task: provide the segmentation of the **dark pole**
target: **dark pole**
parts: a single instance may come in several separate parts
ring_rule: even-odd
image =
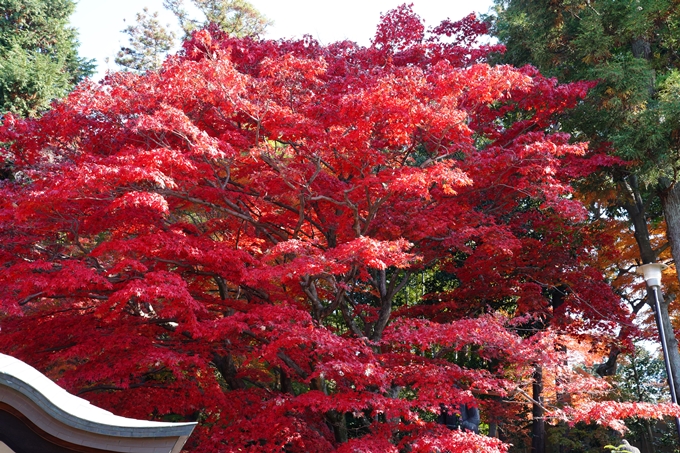
[[[672,402],[676,404],[678,403],[673,374],[668,354],[667,338],[661,317],[660,300],[659,302],[658,292],[659,286],[650,284],[647,288],[652,290],[655,306],[655,318],[659,334],[667,376]],[[675,416],[675,423],[679,440],[680,438],[680,418]]]

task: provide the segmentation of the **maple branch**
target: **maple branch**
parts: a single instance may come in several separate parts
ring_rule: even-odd
[[[260,153],[260,158],[268,165],[277,173],[281,176],[282,182],[292,190],[297,191],[298,187],[291,182],[284,176],[282,171],[278,164],[274,160],[269,154],[265,153]]]
[[[348,295],[345,295],[345,300],[350,303],[344,303],[340,305],[341,312],[343,316],[344,321],[348,326],[351,332],[358,338],[366,337],[365,333],[358,327],[354,320],[349,311],[351,302],[351,300]]]
[[[123,391],[129,389],[139,388],[144,387],[148,388],[165,389],[170,388],[166,385],[152,385],[142,382],[144,383],[133,383],[126,387],[122,387],[110,385],[103,385],[91,387],[84,389],[80,390],[75,394],[79,396],[83,394],[95,391],[100,391],[104,390],[109,391]]]
[[[282,349],[277,352],[277,357],[279,357],[286,365],[297,373],[301,377],[306,380],[310,376],[304,370],[287,355],[285,353]]]
[[[344,201],[345,199],[345,205],[349,207],[352,211],[354,215],[354,223],[353,228],[355,232],[357,237],[362,236],[361,229],[361,225],[360,220],[361,218],[358,207],[350,201],[349,197],[349,193],[357,188],[356,185],[354,188],[343,191]]]
[[[388,291],[389,295],[393,298],[397,294],[407,285],[410,278],[413,274],[413,270],[407,270],[404,272],[404,276],[401,280],[397,286],[396,283],[398,279],[394,277],[390,282],[390,286],[389,284]]]
[[[531,397],[528,393],[521,389],[521,388],[518,387],[514,390],[521,395],[531,403],[539,407],[544,411],[546,412],[550,412],[550,409],[546,407],[540,402]]]
[[[320,315],[319,314],[323,309],[322,303],[318,297],[318,295],[315,284],[311,279],[311,276],[307,275],[302,278],[301,285],[303,287],[303,291],[307,294],[311,301],[313,305],[317,319]]]
[[[315,170],[314,172],[307,182],[306,186],[307,186],[308,189],[309,187],[320,173],[322,168],[321,167],[321,159],[318,155],[314,157],[313,161],[315,166]]]
[[[658,248],[654,250],[655,255],[658,256],[670,247],[670,243],[671,242],[667,241],[665,243]]]
[[[152,258],[156,261],[174,265],[180,267],[187,268],[192,274],[210,277],[214,280],[218,288],[218,292],[221,300],[226,300],[229,291],[224,278],[216,272],[206,271],[197,270],[192,264],[182,262],[175,260],[165,259],[157,257]]]
[[[385,328],[390,318],[392,305],[392,297],[389,297],[387,293],[386,280],[386,273],[384,269],[381,269],[378,273],[378,281],[372,280],[377,284],[377,288],[380,292],[381,306],[379,312],[378,317],[373,326],[373,332],[370,336],[371,340],[376,341],[380,339]]]
[[[314,308],[314,318],[319,321],[324,319],[336,310],[342,299],[344,294],[344,290],[338,290],[336,283],[335,278],[332,274],[322,273],[323,274],[310,275],[306,275],[302,278],[300,283],[305,293],[310,299]],[[335,297],[331,303],[324,307],[322,301],[319,297],[315,282],[318,279],[324,279],[331,285],[332,289],[335,293]]]
[[[647,302],[646,298],[641,298],[638,303],[635,303],[631,302],[632,308],[633,313],[636,314],[647,304]]]
[[[261,231],[274,243],[280,242],[274,238],[270,229],[266,225],[255,220],[251,215],[247,215],[234,203],[225,198],[222,200],[232,209],[209,202],[199,198],[193,197],[187,194],[183,194],[169,189],[155,189],[155,192],[160,194],[174,197],[200,205],[209,207],[217,211],[223,212],[250,223]],[[274,229],[273,232],[279,235],[283,240],[287,239],[283,233]]]
[[[237,375],[237,370],[231,354],[222,355],[216,352],[215,352],[212,359],[212,363],[227,383],[232,390],[238,390],[243,389],[246,387],[242,379],[236,377]]]
[[[277,200],[275,200],[271,197],[267,196],[264,196],[263,199],[277,206],[288,210],[294,213],[300,213],[301,216],[300,210],[292,206]],[[317,222],[313,219],[306,216],[305,215],[304,219],[320,231],[324,231],[322,225]],[[299,196],[302,198],[302,195]]]
[[[304,223],[305,217],[305,200],[303,195],[301,194],[299,197],[300,202],[299,207],[299,216],[298,221],[295,227],[291,236],[294,240],[298,235]]]
[[[287,366],[295,371],[299,375],[304,379],[307,379],[309,375],[298,365],[281,349],[277,353],[277,355]],[[260,337],[253,332],[245,329],[242,333],[256,340],[265,344],[269,344],[271,343],[268,339]]]
[[[339,306],[344,320],[350,330],[356,337],[361,338],[366,336],[357,325],[349,309],[354,307],[354,302],[350,296],[346,291],[343,291]],[[357,265],[353,265],[352,270],[345,275],[343,283],[348,284],[355,279],[359,271],[359,267]],[[366,325],[365,319],[360,315],[358,315],[362,322]]]
[[[219,176],[219,172],[214,164],[216,162],[204,155],[202,160],[209,165],[212,169],[214,178],[219,182],[219,189],[225,190],[230,181],[231,170],[231,166],[228,160],[227,164],[224,169],[227,175],[223,178]],[[218,186],[209,181],[206,181],[213,187],[217,188]]]
[[[32,300],[33,300],[45,294],[45,291],[41,291],[39,292],[31,295],[18,302],[18,305],[21,306],[25,305]]]
[[[370,193],[368,187],[366,187],[366,196],[368,208],[368,214],[364,220],[364,227],[361,233],[363,236],[367,233],[371,222],[375,217],[380,207],[389,197],[380,197],[376,199],[375,203],[371,203],[370,197]]]

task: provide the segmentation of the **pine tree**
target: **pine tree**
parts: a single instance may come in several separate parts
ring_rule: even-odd
[[[142,13],[138,13],[136,17],[136,24],[127,27],[123,32],[129,35],[130,47],[122,47],[115,59],[116,63],[120,66],[134,71],[141,72],[160,68],[164,55],[174,46],[176,34],[161,24],[158,19],[158,12],[150,13],[148,8],[144,8]]]
[[[211,24],[232,36],[239,37],[259,37],[271,22],[246,0],[191,0],[193,9],[197,9],[202,17],[198,18],[192,16],[187,10],[183,0],[164,0],[164,7],[175,15],[184,34],[184,38],[189,38],[192,32]],[[129,35],[129,47],[122,47],[115,60],[118,65],[125,69],[139,73],[160,68],[163,58],[175,45],[176,34],[170,30],[170,24],[165,27],[159,22],[157,12],[150,14],[149,10],[145,8],[142,13],[137,14],[136,24],[126,28],[123,32]]]
[[[36,115],[46,108],[53,99],[64,96],[80,81],[92,74],[94,70],[93,61],[80,58],[77,53],[78,42],[75,30],[68,25],[69,17],[75,9],[74,0],[0,0],[0,7],[3,13],[0,17],[0,112],[11,112],[21,115]]]
[[[192,5],[200,11],[203,16],[202,20],[191,18],[184,6],[184,0],[164,0],[164,7],[176,15],[187,37],[193,31],[210,23],[214,23],[229,34],[238,37],[255,37],[260,36],[271,22],[264,16],[250,3],[246,0],[190,0]]]
[[[555,76],[563,82],[589,80],[598,80],[597,85],[579,107],[560,119],[560,125],[567,131],[590,142],[590,147],[624,158],[628,164],[599,175],[599,179],[592,181],[594,190],[616,195],[597,201],[601,205],[609,204],[613,215],[625,216],[629,221],[639,249],[638,261],[644,263],[659,261],[663,250],[669,246],[674,263],[680,261],[680,127],[680,43],[680,5],[677,1],[661,0],[636,0],[621,2],[598,0],[557,1],[546,2],[533,0],[496,0],[496,13],[493,19],[496,35],[508,48],[500,61],[516,65],[532,64],[545,74]],[[666,243],[655,249],[651,236],[652,223],[659,221],[662,215],[666,222]],[[680,357],[675,336],[668,337],[670,359],[674,374],[680,375]],[[668,301],[662,301],[661,310],[666,332],[673,332],[668,313]],[[676,382],[676,392],[680,390],[680,382]]]

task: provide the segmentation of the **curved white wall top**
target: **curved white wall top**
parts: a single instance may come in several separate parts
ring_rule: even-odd
[[[69,393],[31,366],[8,355],[0,354],[0,403],[10,407],[27,419],[40,430],[67,444],[103,451],[158,453],[178,453],[197,423],[170,423],[138,420],[122,417],[92,405],[87,401]]]

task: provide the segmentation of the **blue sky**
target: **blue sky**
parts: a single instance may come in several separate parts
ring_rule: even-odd
[[[402,4],[407,0],[347,0],[342,2],[318,0],[251,0],[252,4],[275,23],[268,31],[267,38],[288,38],[310,34],[324,44],[347,39],[366,45],[372,37],[381,14]],[[135,14],[147,6],[149,10],[161,13],[162,22],[176,27],[173,16],[162,9],[162,0],[78,0],[77,8],[70,23],[79,30],[80,50],[81,57],[96,58],[99,72],[96,78],[101,77],[107,69],[116,70],[114,57],[120,46],[127,42],[126,36],[120,32],[129,24],[134,22]],[[452,0],[408,0],[414,4],[414,9],[425,21],[426,25],[433,26],[445,18],[458,19],[474,11],[487,13],[493,0],[472,0],[468,1]]]

